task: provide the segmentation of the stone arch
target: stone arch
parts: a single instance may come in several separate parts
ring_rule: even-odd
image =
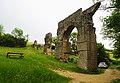
[[[77,50],[79,51],[78,56],[79,54],[79,58],[77,63],[78,67],[88,70],[92,71],[95,70],[96,70],[97,66],[97,62],[96,45],[96,39],[95,28],[92,26],[94,25],[92,17],[99,7],[101,3],[99,2],[95,4],[89,8],[83,11],[82,12],[82,8],[79,9],[75,12],[63,20],[58,23],[58,31],[57,29],[58,42],[56,46],[56,58],[58,59],[65,58],[65,60],[68,60],[68,56],[67,59],[65,53],[66,51],[70,51],[69,41],[67,40],[69,40],[69,36],[73,29],[76,27],[78,32],[77,43]]]

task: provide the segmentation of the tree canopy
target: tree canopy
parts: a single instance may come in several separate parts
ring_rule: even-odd
[[[120,59],[120,50],[119,52],[120,48],[120,0],[111,0],[112,4],[111,2],[111,7],[109,8],[112,8],[112,12],[110,16],[105,17],[103,20],[103,24],[102,33],[105,39],[109,39],[112,40],[114,45],[115,51],[114,50],[115,55],[117,55]]]
[[[11,32],[14,37],[18,38],[22,38],[23,36],[23,30],[19,28],[13,28],[15,29]]]
[[[14,47],[25,47],[27,43],[28,39],[28,35],[23,36],[25,35],[23,35],[23,30],[18,28],[14,28],[11,33],[13,34],[10,34],[6,33],[8,34],[4,33],[4,29],[3,25],[0,25],[0,46]]]
[[[70,34],[70,38],[71,46],[72,50],[76,51],[77,49],[77,37],[78,33],[77,32],[73,32]]]

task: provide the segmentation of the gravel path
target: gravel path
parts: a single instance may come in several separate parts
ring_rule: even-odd
[[[96,74],[92,75],[88,74],[84,74],[72,72],[66,70],[62,70],[58,69],[60,70],[52,70],[63,76],[68,77],[73,79],[68,83],[110,83],[111,80],[119,78],[120,80],[120,71],[119,71],[115,69],[106,69],[105,73],[101,74],[97,74],[96,76]]]

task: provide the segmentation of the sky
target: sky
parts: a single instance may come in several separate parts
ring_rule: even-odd
[[[0,25],[1,23],[4,27],[5,33],[11,33],[11,31],[15,28],[19,28],[23,30],[24,31],[24,35],[29,34],[29,41],[34,42],[32,41],[36,40],[40,43],[43,43],[44,45],[44,38],[47,33],[51,32],[53,37],[56,36],[58,26],[58,22],[59,22],[68,16],[73,13],[77,10],[81,8],[84,10],[88,8],[94,4],[92,1],[93,0],[0,0]],[[97,42],[99,42],[103,43],[106,48],[112,48],[108,45],[111,43],[109,40],[104,40],[103,41],[102,36],[100,33],[102,26],[102,22],[98,19],[102,16],[105,16],[109,14],[105,12],[107,11],[102,11],[98,10],[93,17],[94,27],[96,28]]]

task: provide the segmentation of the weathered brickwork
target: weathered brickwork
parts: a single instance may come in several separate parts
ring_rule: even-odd
[[[52,48],[52,33],[48,33],[45,35],[44,42],[45,40],[44,49],[44,53],[48,55],[51,55],[52,53],[51,46]]]
[[[57,59],[61,59],[65,60],[64,59],[68,60],[69,59],[69,55],[67,58],[65,53],[69,51],[70,51],[69,38],[69,37],[71,33],[74,28],[77,28],[78,33],[77,40],[77,50],[79,51],[78,56],[79,56],[77,64],[78,66],[79,67],[87,70],[94,71],[92,70],[96,70],[97,66],[97,62],[96,47],[96,40],[95,27],[93,27],[94,25],[92,17],[99,7],[101,3],[99,2],[95,4],[87,9],[83,11],[82,12],[82,8],[79,9],[75,12],[63,20],[58,23],[58,31],[57,29],[58,42],[56,46],[56,57]]]

